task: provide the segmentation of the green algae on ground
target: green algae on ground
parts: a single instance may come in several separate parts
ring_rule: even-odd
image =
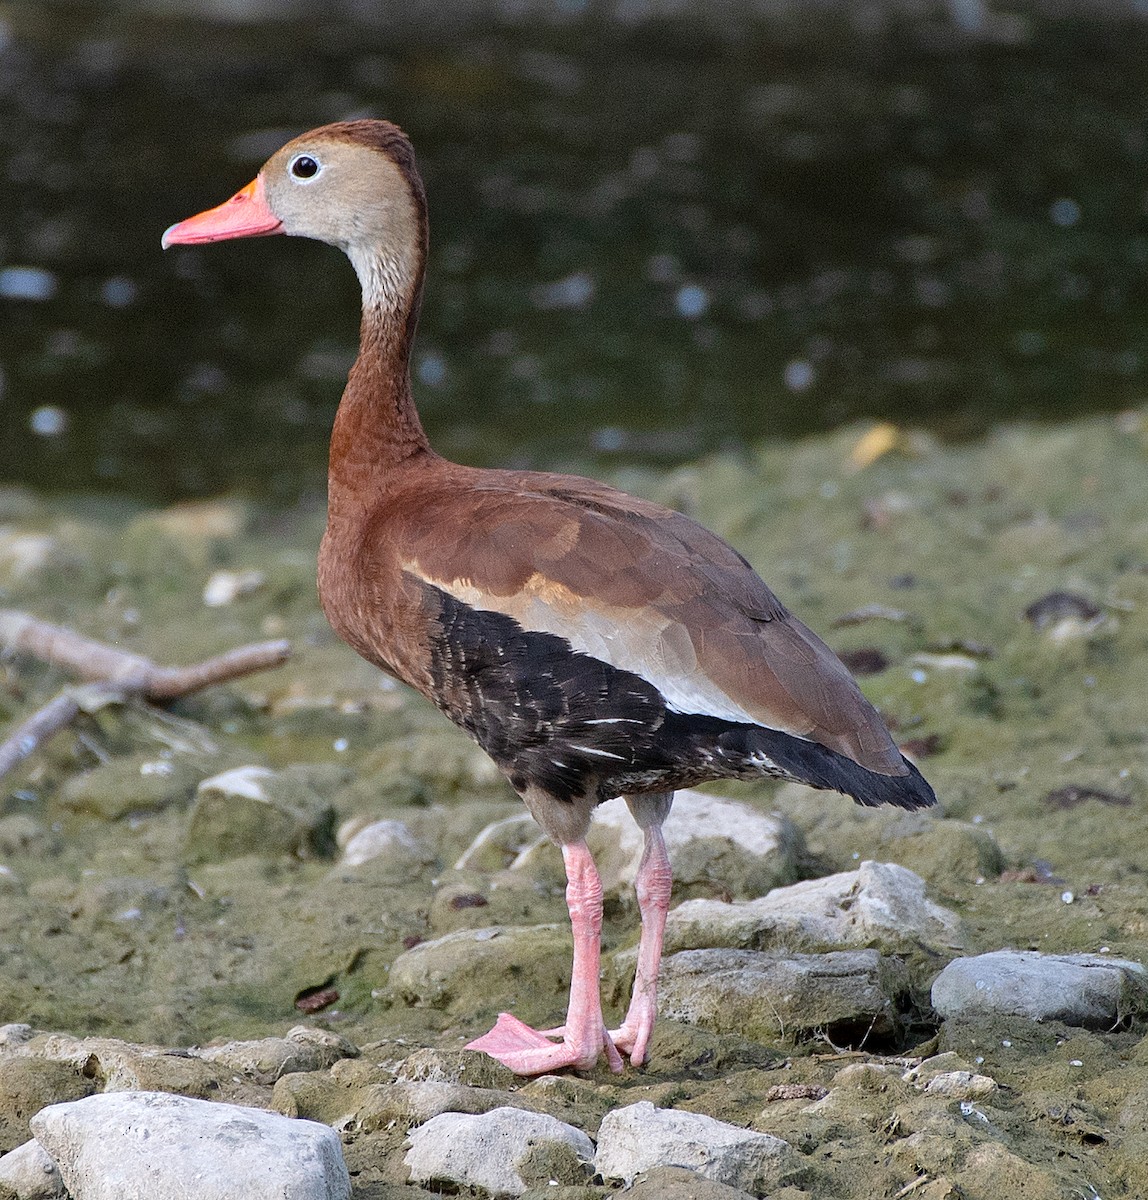
[[[168,719],[138,708],[105,709],[57,739],[6,781],[0,821],[2,1021],[174,1045],[280,1033],[299,1018],[294,1001],[315,988],[333,988],[340,1000],[306,1020],[364,1043],[385,1037],[452,1050],[484,1029],[498,1003],[522,1001],[541,1017],[562,1013],[568,969],[560,878],[505,870],[513,846],[455,868],[485,825],[520,809],[485,758],[423,702],[358,659],[329,632],[314,602],[313,559],[323,514],[303,508],[269,522],[250,506],[225,500],[159,514],[96,502],[0,498],[6,529],[53,543],[39,568],[0,557],[4,601],[166,662],[188,662],[262,636],[290,636],[297,656],[288,666],[180,702]],[[851,869],[861,858],[903,862],[924,876],[932,895],[960,912],[970,953],[1006,947],[1148,959],[1148,720],[1142,680],[1148,642],[1148,416],[1131,414],[1053,427],[1010,427],[976,444],[949,448],[917,436],[860,472],[849,467],[855,431],[684,468],[666,476],[631,473],[626,485],[678,504],[736,542],[790,607],[840,651],[878,651],[861,683],[937,788],[940,809],[924,816],[857,809],[841,797],[766,782],[717,788],[784,814],[800,830],[804,875]],[[786,1186],[860,1197],[906,1188],[924,1172],[975,1198],[1032,1167],[1031,1195],[1148,1194],[1148,1063],[1135,1017],[1120,1031],[1094,1033],[998,1020],[942,1028],[942,1045],[1003,1085],[980,1119],[882,1077],[885,1092],[842,1083],[823,1043],[769,1044],[666,1023],[656,1036],[650,1068],[614,1082],[603,1069],[584,1082],[592,1094],[548,1099],[592,1127],[603,1107],[645,1098],[686,1106],[789,1138],[807,1154],[810,1178]],[[187,855],[192,788],[202,777],[244,764],[294,772],[349,831],[381,817],[400,821],[428,852],[407,866],[345,866],[329,843],[310,859],[270,845],[240,857]],[[455,931],[560,924],[539,951],[477,971],[443,1007],[410,1002],[392,983],[390,966],[416,943]],[[6,660],[0,680],[0,714],[15,721],[61,685],[57,670]],[[926,986],[943,962],[923,949],[906,960],[914,988],[903,1050],[937,1033]],[[260,571],[268,583],[220,608],[203,605],[203,586],[218,568]],[[1079,595],[1100,618],[1036,625],[1024,611],[1053,591]],[[778,1077],[836,1092],[832,1103],[764,1098]],[[633,945],[634,913],[623,904],[607,912],[606,949]]]

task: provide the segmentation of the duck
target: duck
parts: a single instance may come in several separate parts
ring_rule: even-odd
[[[410,140],[397,125],[376,118],[328,124],[289,141],[228,201],[167,228],[163,248],[278,234],[315,238],[345,252],[362,286],[360,345],[334,420],[330,441],[327,521],[318,556],[318,595],[331,626],[359,655],[423,695],[487,753],[563,856],[573,949],[569,999],[563,1024],[539,1031],[505,1011],[488,1032],[468,1043],[523,1076],[592,1068],[604,1058],[614,1073],[647,1062],[657,1013],[657,985],[673,879],[663,831],[675,790],[719,779],[779,778],[841,793],[864,806],[892,805],[911,811],[935,804],[935,791],[894,743],[885,723],[832,650],[785,607],[738,551],[686,515],[593,480],[559,473],[483,468],[454,463],[432,450],[414,404],[410,366],[429,253],[427,200]],[[634,882],[641,927],[632,997],[619,1027],[606,1027],[600,993],[603,886],[585,837],[596,806],[621,795],[644,837]]]

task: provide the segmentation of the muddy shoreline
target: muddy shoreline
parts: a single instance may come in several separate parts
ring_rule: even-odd
[[[904,430],[877,438],[865,427],[669,471],[620,471],[616,483],[681,507],[734,542],[793,610],[854,664],[863,686],[938,790],[935,815],[859,810],[840,797],[770,783],[709,788],[788,822],[788,882],[854,870],[865,860],[905,865],[924,879],[929,898],[960,917],[961,948],[922,944],[897,951],[908,981],[895,1028],[851,1046],[815,1035],[754,1039],[667,1020],[645,1071],[554,1081],[547,1103],[593,1135],[604,1111],[643,1098],[787,1137],[809,1167],[772,1194],[892,1195],[922,1172],[954,1189],[921,1195],[997,1196],[1031,1175],[1030,1196],[1143,1194],[1148,1061],[1142,1016],[1130,1010],[1109,1029],[997,1016],[941,1020],[928,989],[948,959],[1006,948],[1148,961],[1148,775],[1142,662],[1148,643],[1148,414],[1139,411],[1051,426],[1009,426],[961,448]],[[328,630],[315,602],[313,557],[324,515],[315,507],[277,511],[228,498],[160,510],[103,500],[46,498],[15,487],[0,491],[0,601],[167,662],[189,662],[260,637],[290,637],[297,653],[288,666],[180,702],[168,713],[114,705],[90,715],[5,781],[0,819],[0,1024],[176,1049],[282,1036],[298,1024],[348,1040],[382,1074],[423,1047],[452,1056],[504,1006],[545,1022],[562,1012],[567,950],[559,858],[539,847],[526,870],[507,870],[528,830],[456,866],[483,829],[522,810],[485,758],[421,700],[359,661]],[[509,955],[481,955],[438,1001],[391,986],[398,956],[457,930],[500,929]],[[908,1065],[941,1051],[998,1084],[985,1122],[901,1079]],[[254,765],[296,824],[220,830],[240,807],[205,799],[202,780]],[[401,1136],[362,1125],[343,1134],[357,1196],[384,1196],[403,1185]],[[0,664],[0,719],[9,726],[66,682],[57,672],[8,656]],[[275,1081],[212,1090],[187,1058],[159,1056],[146,1086],[270,1105]],[[618,1004],[636,928],[634,907],[622,889],[607,909],[607,1000]],[[674,899],[745,899],[763,889],[761,875],[733,879],[715,854]],[[29,1090],[0,1082],[5,1151],[25,1140]],[[333,1086],[324,1067],[298,1088],[297,1111],[324,1119]],[[828,1089],[838,1107],[811,1117],[805,1100],[764,1101],[779,1083]],[[359,862],[347,853],[353,835],[382,820],[406,831]],[[43,1069],[38,1102],[74,1097],[84,1076],[58,1064]],[[842,1067],[869,1062],[878,1075],[838,1079]]]

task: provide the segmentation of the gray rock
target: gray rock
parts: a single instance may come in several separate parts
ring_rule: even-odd
[[[290,855],[305,858],[329,855],[334,851],[334,809],[297,773],[250,765],[225,771],[199,783],[187,833],[187,851],[190,861],[215,861],[251,854],[266,856]]]
[[[932,1076],[924,1089],[927,1095],[938,1095],[950,1100],[973,1100],[980,1101],[992,1099],[999,1090],[997,1083],[990,1077],[982,1074],[963,1071],[941,1072]]]
[[[55,1162],[38,1141],[33,1138],[0,1157],[0,1195],[7,1188],[14,1192],[17,1200],[65,1200],[67,1194],[62,1177]]]
[[[959,890],[980,880],[997,878],[1005,866],[1004,855],[992,832],[983,826],[957,820],[939,818],[930,813],[898,813],[881,835],[880,845],[889,847],[892,855],[901,863],[925,878],[932,887],[946,891]]]
[[[238,599],[253,594],[265,586],[267,578],[263,572],[255,569],[235,570],[220,569],[213,572],[205,584],[203,592],[203,604],[208,607],[222,607],[232,604]]]
[[[134,1044],[110,1038],[92,1038],[78,1039],[65,1034],[40,1034],[6,1045],[0,1044],[0,1053],[66,1065],[78,1076],[91,1079],[108,1091],[161,1091],[206,1096],[218,1090],[220,1072],[210,1064],[187,1054],[173,1054],[165,1047]]]
[[[483,828],[455,863],[455,870],[476,870],[492,872],[510,867],[523,852],[545,841],[537,824],[528,813],[523,812],[502,818],[487,825]]]
[[[659,1167],[682,1167],[693,1171],[704,1178],[758,1195],[776,1185],[782,1172],[793,1163],[794,1152],[787,1142],[774,1136],[737,1127],[702,1114],[657,1108],[647,1100],[611,1111],[604,1117],[599,1132],[595,1169],[605,1179],[620,1179],[629,1186],[638,1174]]]
[[[404,822],[392,819],[379,819],[354,828],[340,829],[339,841],[343,850],[341,864],[347,866],[358,866],[373,860],[383,860],[400,865],[415,864],[420,867],[432,861],[434,856],[430,849],[417,839]]]
[[[296,1072],[325,1070],[341,1059],[358,1056],[358,1048],[336,1034],[305,1026],[296,1026],[283,1038],[272,1037],[251,1041],[231,1042],[218,1046],[198,1047],[188,1052],[195,1057],[241,1074],[259,1083],[272,1084],[285,1074]]]
[[[31,1026],[25,1023],[9,1023],[0,1026],[0,1054],[9,1053],[31,1042],[37,1035],[37,1031]]]
[[[1020,1016],[1034,1021],[1053,1020],[1093,1028],[1106,1028],[1128,1014],[1148,1011],[1148,974],[1140,963],[1091,954],[1049,955],[1034,951],[1003,950],[952,960],[934,981],[931,995],[934,1008],[945,1018],[970,1018],[990,1014]]]
[[[626,1200],[755,1200],[751,1193],[711,1180],[704,1179],[691,1170],[677,1167],[656,1167],[647,1172],[624,1192]]]
[[[472,1007],[477,1003],[511,1005],[521,990],[524,995],[561,995],[568,987],[569,929],[555,924],[538,926],[460,930],[419,945],[399,956],[392,965],[388,990],[393,997],[412,1007],[449,1008],[457,1004]]]
[[[993,1078],[979,1073],[971,1069],[971,1065],[955,1052],[947,1051],[929,1057],[910,1067],[902,1073],[901,1080],[931,1095],[940,1095],[947,1099],[977,1101],[990,1100],[999,1092],[999,1086]]]
[[[587,1181],[594,1154],[593,1144],[585,1133],[550,1116],[505,1106],[481,1115],[447,1113],[434,1118],[410,1134],[410,1148],[404,1160],[411,1172],[411,1182],[421,1184],[448,1183],[457,1186],[481,1187],[495,1197],[519,1196],[535,1183],[547,1184],[551,1178],[563,1184]]]
[[[688,1022],[719,1033],[737,1033],[758,1041],[769,1041],[819,1029],[845,1040],[871,1031],[885,1036],[897,1030],[898,1017],[895,999],[908,989],[908,974],[901,960],[884,957],[875,950],[841,951],[818,955],[784,955],[748,950],[718,949],[679,952],[663,961],[659,989],[659,1012],[663,1017]]]
[[[729,946],[759,950],[778,947],[811,952],[850,947],[878,947],[888,951],[905,950],[921,942],[931,946],[952,947],[961,945],[960,921],[956,914],[926,899],[924,882],[916,873],[896,864],[866,861],[856,870],[778,888],[758,899],[730,903],[705,899],[686,901],[668,916],[666,938],[668,950]]]
[[[437,1081],[399,1081],[391,1084],[378,1084],[362,1089],[354,1116],[356,1127],[367,1131],[384,1127],[393,1121],[403,1125],[422,1125],[445,1113],[479,1115],[501,1108],[517,1107],[518,1103],[510,1092]]]
[[[992,832],[983,825],[937,817],[935,810],[912,813],[890,808],[870,810],[855,806],[846,810],[835,804],[825,805],[825,794],[800,783],[786,783],[773,794],[774,807],[794,820],[822,860],[838,864],[837,870],[854,869],[859,859],[892,858],[927,880],[930,886],[942,890],[958,890],[983,878],[995,878],[1004,867],[1004,857]]]
[[[17,1054],[0,1058],[0,1155],[10,1151],[31,1137],[27,1120],[43,1107],[56,1102],[77,1100],[98,1090],[96,1083],[79,1069],[71,1065]]]
[[[506,1089],[521,1083],[521,1078],[498,1061],[481,1052],[463,1049],[445,1050],[423,1047],[404,1057],[396,1066],[394,1076],[399,1082],[443,1082],[464,1085],[471,1088]]]
[[[255,1109],[151,1092],[107,1093],[43,1109],[31,1121],[36,1138],[56,1162],[72,1200],[169,1200],[194,1195],[197,1200],[349,1200],[350,1183],[338,1136],[326,1126]]]

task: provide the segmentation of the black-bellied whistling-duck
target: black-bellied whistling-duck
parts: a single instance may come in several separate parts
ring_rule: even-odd
[[[604,1051],[613,1070],[645,1060],[656,1013],[656,985],[672,879],[661,830],[676,788],[725,777],[779,777],[845,793],[864,805],[892,804],[910,810],[935,803],[931,787],[896,748],[879,716],[830,649],[790,614],[736,551],[685,516],[593,481],[556,474],[471,468],[446,461],[430,449],[413,403],[408,370],[426,263],[428,227],[424,190],[407,136],[390,122],[363,120],[328,125],[291,141],[230,201],[169,228],[164,246],[281,233],[318,238],[346,251],[362,284],[361,345],[335,420],[330,450],[328,523],[319,556],[318,593],[331,625],[362,656],[420,691],[487,751],[563,854],[575,950],[569,1007],[563,1027],[539,1033],[505,1012],[490,1032],[471,1043],[523,1075],[593,1065]],[[619,1029],[606,1031],[598,991],[603,889],[584,837],[596,804],[622,794],[646,839],[636,884],[642,927],[633,999]]]

